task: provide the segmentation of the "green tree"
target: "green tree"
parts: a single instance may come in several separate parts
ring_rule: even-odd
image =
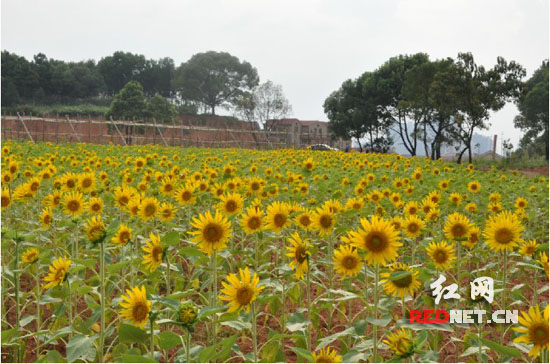
[[[104,80],[107,94],[113,95],[120,91],[129,81],[140,81],[139,77],[145,70],[147,61],[143,55],[139,55],[126,52],[117,51],[111,56],[104,57],[98,62],[97,66]]]
[[[517,103],[520,114],[515,117],[514,122],[515,127],[520,128],[525,133],[519,144],[524,148],[535,150],[537,145],[544,145],[544,153],[547,161],[549,157],[549,66],[548,60],[544,60],[541,65],[534,73],[529,80],[526,81]]]
[[[211,114],[215,114],[215,108],[219,106],[228,107],[234,106],[241,97],[259,83],[257,71],[251,64],[225,52],[210,52],[196,54],[188,61],[180,65],[176,71],[174,86],[182,99],[198,103],[206,108],[210,109]]]
[[[365,149],[369,151],[386,151],[391,141],[387,136],[388,124],[386,120],[379,118],[376,101],[374,84],[368,81],[369,77],[374,77],[372,73],[366,72],[358,78],[354,80],[346,80],[338,90],[333,92],[324,102],[324,110],[329,120],[329,127],[332,133],[337,136],[346,139],[354,139],[359,146],[361,152]],[[367,143],[363,142],[365,137],[367,137]]]
[[[166,98],[159,94],[155,94],[149,101],[147,104],[147,112],[148,117],[154,118],[157,122],[171,122],[177,115],[177,111],[174,105],[169,102]]]
[[[455,136],[463,143],[463,149],[459,153],[457,162],[460,163],[465,152],[468,151],[468,161],[472,163],[472,139],[475,129],[487,129],[486,122],[490,116],[490,112],[499,110],[509,101],[518,97],[521,87],[521,80],[525,75],[525,69],[514,61],[508,62],[501,57],[497,57],[497,63],[492,69],[487,70],[482,66],[476,64],[472,53],[459,53],[458,58],[455,63],[458,74],[458,112],[455,121],[458,128]]]
[[[111,104],[110,108],[106,114],[106,118],[121,119],[144,119],[147,115],[147,107],[143,88],[139,82],[135,81],[130,81],[124,86],[114,98]]]
[[[406,78],[407,72],[417,66],[429,62],[428,54],[418,53],[413,55],[401,55],[391,58],[374,72],[371,77],[366,79],[368,90],[373,90],[374,94],[372,96],[375,100],[380,117],[388,123],[392,125],[393,129],[400,137],[402,143],[409,153],[414,156],[417,152],[418,137],[421,123],[424,117],[424,108],[412,108],[410,103],[404,102],[402,93]]]

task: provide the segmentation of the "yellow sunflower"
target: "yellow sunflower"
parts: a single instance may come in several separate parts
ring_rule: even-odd
[[[121,188],[120,186],[115,188],[114,192],[116,205],[120,208],[125,208],[128,203],[136,193],[133,190],[126,186],[122,186]]]
[[[453,262],[456,260],[453,247],[446,242],[443,241],[439,243],[431,242],[426,250],[428,255],[430,256],[434,263],[436,269],[443,270],[448,270]]]
[[[539,246],[539,245],[536,240],[532,240],[528,241],[524,241],[522,242],[518,251],[521,255],[532,257],[535,253]]]
[[[544,268],[547,278],[549,275],[549,258],[546,254],[545,252],[542,252],[539,257],[538,263],[542,265],[541,266]]]
[[[183,205],[189,205],[194,204],[196,200],[196,196],[194,194],[195,190],[195,186],[191,184],[186,184],[185,186],[181,187],[175,191],[174,196],[179,203]]]
[[[123,308],[120,313],[123,320],[127,321],[132,325],[143,329],[147,323],[151,309],[151,302],[147,300],[145,287],[134,287],[130,290],[126,288],[126,295],[121,295],[122,301],[119,303]]]
[[[53,220],[53,215],[52,208],[50,207],[46,208],[45,207],[42,211],[42,214],[40,219],[42,224],[43,229],[48,229],[50,226]]]
[[[301,228],[306,231],[310,230],[312,227],[312,217],[313,213],[308,209],[304,209],[303,211],[294,218],[294,223]]]
[[[308,271],[308,260],[311,253],[308,249],[312,246],[306,241],[302,240],[298,233],[294,232],[287,240],[292,246],[287,246],[286,248],[288,251],[286,256],[293,259],[290,263],[291,267],[296,270],[295,275],[296,278],[301,279],[304,277],[304,273]]]
[[[159,234],[155,235],[150,233],[149,237],[150,241],[146,239],[146,246],[141,248],[145,253],[144,258],[142,262],[150,272],[154,272],[162,262],[164,255],[164,251]]]
[[[44,289],[46,289],[60,285],[65,281],[67,274],[71,264],[71,261],[65,258],[59,258],[55,259],[49,267],[49,273],[44,279],[45,282]]]
[[[82,193],[74,191],[65,194],[63,198],[63,202],[64,212],[68,215],[74,216],[78,216],[82,214],[87,205],[83,197]]]
[[[239,269],[239,278],[236,274],[231,273],[225,277],[228,283],[222,282],[223,288],[219,297],[223,301],[227,301],[229,305],[228,312],[233,312],[238,311],[239,313],[245,308],[247,313],[250,311],[251,305],[259,294],[264,288],[263,286],[258,286],[259,282],[259,278],[255,272],[252,277],[248,268],[247,266],[245,270]]]
[[[241,225],[246,234],[251,234],[261,230],[262,226],[263,213],[261,209],[254,207],[248,207],[243,215],[241,219]]]
[[[370,221],[365,218],[361,218],[360,222],[362,227],[357,231],[350,232],[350,238],[352,245],[362,250],[366,251],[366,259],[368,263],[372,265],[377,264],[385,265],[387,261],[392,262],[398,257],[397,248],[403,245],[399,240],[399,233],[394,228],[391,222],[377,216],[373,215]]]
[[[522,242],[521,235],[524,228],[515,214],[506,211],[498,214],[498,215],[490,217],[486,223],[483,235],[486,239],[486,243],[495,251],[507,250],[511,251]]]
[[[529,353],[529,357],[537,357],[541,350],[547,350],[549,346],[549,305],[546,306],[542,314],[538,305],[530,307],[528,312],[521,312],[521,314],[518,318],[520,326],[518,327],[514,327],[513,330],[522,334],[523,335],[515,338],[513,342],[520,342],[529,345],[533,345]]]
[[[221,201],[217,204],[216,208],[223,214],[227,216],[230,216],[241,212],[243,207],[243,199],[241,195],[237,193],[231,193],[221,196],[220,199]]]
[[[445,223],[443,231],[448,240],[457,240],[467,238],[470,230],[473,226],[471,222],[464,215],[455,212],[454,214],[448,215]]]
[[[528,202],[525,198],[519,197],[515,200],[514,206],[518,209],[526,209],[528,206]]]
[[[406,216],[410,216],[415,215],[418,213],[419,209],[418,203],[415,201],[411,201],[407,203],[403,209],[403,211]]]
[[[334,255],[333,260],[334,269],[337,273],[342,275],[342,279],[345,279],[347,276],[354,277],[359,273],[363,265],[362,261],[358,254],[357,249],[347,244],[344,244],[334,251]]]
[[[159,210],[158,215],[161,220],[165,222],[171,221],[174,217],[176,212],[176,208],[170,203],[162,202],[159,208]]]
[[[103,211],[104,206],[103,201],[101,198],[95,197],[93,198],[91,198],[88,205],[89,209],[89,211],[93,214],[101,214]]]
[[[101,219],[101,216],[92,216],[87,222],[86,230],[87,236],[90,241],[94,242],[100,238],[105,231],[106,228],[104,223]]]
[[[481,185],[480,183],[476,181],[471,181],[473,182],[469,182],[467,187],[469,192],[472,193],[478,193],[481,189]]]
[[[410,330],[402,328],[395,332],[387,335],[387,339],[382,341],[387,344],[390,350],[392,350],[395,355],[403,357],[404,356],[408,356],[412,354],[414,350],[414,342],[412,334]]]
[[[125,245],[131,240],[132,236],[132,230],[128,228],[125,224],[121,224],[117,232],[112,238],[112,242],[113,242],[120,245]]]
[[[334,226],[335,222],[335,216],[331,212],[329,208],[325,206],[322,208],[318,208],[316,212],[312,215],[312,223],[311,225],[312,229],[319,231],[319,235],[322,236],[330,235]]]
[[[324,348],[317,352],[312,353],[312,357],[313,357],[315,363],[340,363],[342,360],[342,356],[338,354],[339,353],[335,350],[327,347],[328,348]]]
[[[12,202],[9,191],[8,189],[2,189],[1,198],[1,209],[3,210],[10,206]]]
[[[289,215],[290,214],[288,204],[278,201],[276,201],[267,207],[267,213],[265,223],[265,227],[270,230],[272,230],[277,234],[290,224],[290,220]]]
[[[414,215],[409,215],[403,222],[403,231],[407,237],[414,239],[421,235],[422,231],[425,227],[425,222],[421,219]]]
[[[211,255],[213,251],[220,251],[226,247],[226,244],[232,234],[230,222],[222,215],[217,210],[214,217],[208,212],[199,215],[199,218],[194,217],[192,220],[191,225],[197,230],[190,233],[194,236],[192,240],[199,245],[200,250],[209,256]]]
[[[147,197],[141,201],[138,214],[142,221],[147,221],[155,217],[159,212],[160,207],[158,200],[154,197]]]
[[[381,278],[386,279],[384,286],[385,292],[389,295],[395,296],[397,295],[402,298],[407,294],[411,296],[420,288],[421,284],[417,277],[419,273],[414,269],[410,268],[409,265],[401,263],[394,263],[389,268],[390,272],[381,273]]]
[[[31,264],[37,261],[39,257],[39,252],[37,249],[33,248],[29,248],[23,252],[21,256],[21,259],[23,263],[27,264]]]
[[[469,234],[467,240],[462,241],[462,244],[467,247],[467,248],[472,249],[476,246],[479,241],[481,237],[481,231],[478,226],[474,226],[470,229]]]

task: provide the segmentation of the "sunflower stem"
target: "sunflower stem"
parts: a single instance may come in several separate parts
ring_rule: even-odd
[[[375,310],[374,315],[374,319],[377,320],[378,312],[378,298],[379,300],[378,293],[379,271],[379,265],[378,262],[375,266],[375,270],[374,301],[374,308]],[[373,325],[373,362],[377,362],[377,356],[378,336],[377,338],[378,330],[377,325]]]
[[[152,316],[151,314],[149,318],[150,320],[150,351],[151,359],[154,360],[154,321]]]
[[[503,294],[503,305],[502,309],[505,310],[507,309],[507,287],[506,283],[507,277],[507,261],[508,253],[507,249],[504,249],[503,264],[503,275],[502,282],[503,286],[502,287],[503,291],[502,296]],[[504,338],[505,334],[504,325],[501,325],[501,342],[504,342]]]
[[[190,363],[190,347],[191,335],[188,329],[187,328],[186,333],[187,331],[185,344],[186,346],[186,363]]]
[[[100,316],[101,314],[99,345],[99,362],[103,364],[104,354],[104,343],[105,321],[105,263],[104,258],[105,260],[104,242],[99,242],[100,248],[100,277],[101,303],[101,307]]]
[[[69,278],[67,278],[68,292],[68,297],[69,303],[68,301],[69,315],[69,322],[71,326],[73,323],[73,312],[72,301],[71,296],[72,298],[71,291],[71,287],[70,283]],[[72,336],[72,330],[69,334],[69,338],[73,337]]]
[[[37,260],[36,265],[36,273],[35,277],[36,281],[35,286],[36,284],[36,301],[37,323],[37,330],[35,331],[39,332],[41,327],[41,321],[40,304],[39,299],[40,301],[40,278],[39,263]],[[37,347],[36,352],[36,357],[39,358],[40,354],[40,342],[37,334],[36,339],[36,343]]]
[[[308,320],[309,322],[307,326],[307,338],[306,336],[307,350],[311,352],[311,334],[310,330],[311,324],[311,308],[310,287],[310,273],[309,264],[307,269],[306,276],[306,284],[307,306]]]
[[[538,276],[538,270],[535,270],[534,275],[534,288],[532,302],[532,306],[533,306],[537,305],[538,297],[538,292],[537,294],[538,288],[538,282],[537,284]]]
[[[216,250],[213,250],[211,257],[211,267],[213,279],[212,280],[212,288],[211,301],[210,303],[213,308],[216,304],[217,290],[217,280],[216,257]],[[215,313],[212,317],[212,345],[216,345],[216,316]]]
[[[256,363],[258,362],[258,358],[257,337],[257,327],[256,308],[256,304],[254,301],[252,304],[252,336],[253,344],[254,358],[254,362]]]
[[[167,296],[170,295],[170,291],[171,287],[170,282],[170,268],[169,253],[165,254],[167,267],[166,276],[166,294]]]

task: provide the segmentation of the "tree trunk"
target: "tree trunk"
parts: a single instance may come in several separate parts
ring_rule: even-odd
[[[363,150],[363,149],[359,138],[356,138],[357,142],[359,146],[360,151],[362,154]]]
[[[458,165],[459,163],[460,165],[463,155],[468,148],[467,147],[463,149],[459,154],[457,161]]]
[[[215,115],[215,106],[213,103],[211,106],[210,104],[211,110],[211,114],[214,115]]]

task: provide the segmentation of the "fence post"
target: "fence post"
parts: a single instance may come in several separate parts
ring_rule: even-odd
[[[33,138],[23,119],[21,117],[18,111],[17,116],[18,114],[18,120],[22,123],[27,134],[32,142],[33,143],[35,143]],[[19,137],[18,138],[19,140]]]

